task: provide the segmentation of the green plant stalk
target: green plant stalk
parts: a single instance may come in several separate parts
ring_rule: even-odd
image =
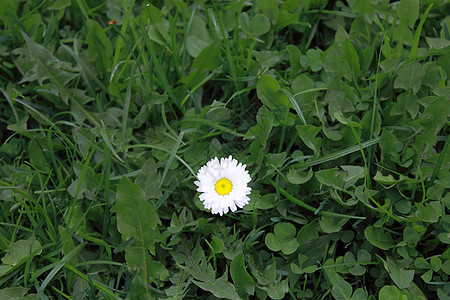
[[[321,211],[323,210],[317,212],[317,208],[314,208],[314,207],[307,204],[293,196],[288,192],[284,189],[275,183],[271,178],[267,178],[266,180],[273,186],[277,189],[290,201],[314,213],[314,214],[318,214],[331,217],[347,218],[356,219],[366,219],[366,217],[362,217],[358,216],[348,215],[337,213],[325,211]]]

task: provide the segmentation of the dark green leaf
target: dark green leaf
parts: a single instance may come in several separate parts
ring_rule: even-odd
[[[385,231],[384,228],[377,228],[372,226],[368,226],[364,231],[364,235],[369,242],[373,245],[383,250],[388,250],[394,247],[395,245],[394,241],[390,233]]]
[[[337,300],[348,300],[351,298],[352,292],[352,286],[347,282],[343,280],[341,282],[340,280],[337,284],[333,285],[332,292],[333,297]]]
[[[125,241],[132,239],[131,243],[126,249],[126,259],[129,266],[134,269],[140,268],[140,273],[145,281],[150,275],[149,265],[152,261],[149,251],[155,254],[154,237],[153,232],[157,224],[157,216],[155,208],[147,201],[143,190],[138,186],[133,183],[127,178],[123,177],[118,186],[117,191],[115,209],[117,216],[117,227],[122,236]]]
[[[421,65],[418,61],[412,61],[403,66],[397,73],[397,77],[394,82],[394,88],[400,88],[406,91],[412,91],[415,95],[421,87],[422,80],[424,73],[423,69]]]
[[[262,35],[266,33],[270,30],[270,21],[265,15],[259,14],[258,13],[251,21],[251,25],[250,23],[251,28],[251,32],[256,36]]]
[[[244,298],[244,290],[248,294],[253,295],[255,288],[255,283],[253,279],[247,271],[245,267],[244,254],[240,252],[233,260],[230,265],[230,273],[234,283],[237,291],[240,296]]]
[[[401,0],[399,5],[398,8],[398,14],[400,21],[401,22],[407,25],[412,28],[413,28],[417,19],[419,15],[419,0]]]
[[[412,279],[413,281],[415,271],[413,270],[407,270],[397,264],[395,260],[394,260],[388,256],[386,261],[385,263],[385,267],[387,270],[391,278],[399,289],[403,289],[411,286]]]
[[[280,107],[289,107],[289,101],[287,97],[281,92],[281,88],[279,84],[276,79],[271,76],[266,75],[262,75],[259,79],[257,83],[257,94],[262,103],[268,107],[269,109],[274,110],[280,109]]]

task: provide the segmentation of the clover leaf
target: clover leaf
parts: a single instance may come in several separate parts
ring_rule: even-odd
[[[265,242],[268,248],[273,251],[282,251],[282,253],[288,255],[294,253],[297,249],[299,245],[295,237],[296,233],[296,229],[294,225],[290,223],[285,222],[279,223],[275,225],[273,233],[268,233],[265,238]]]

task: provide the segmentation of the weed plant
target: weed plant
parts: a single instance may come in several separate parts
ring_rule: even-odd
[[[447,0],[371,0],[328,1],[320,0],[195,1],[75,0],[41,1],[36,0],[0,1],[0,299],[406,299],[450,299],[450,247],[450,169],[449,142],[450,6]],[[246,165],[251,177],[251,200],[245,207],[221,216],[205,210],[195,186],[197,170],[211,159],[231,156]]]

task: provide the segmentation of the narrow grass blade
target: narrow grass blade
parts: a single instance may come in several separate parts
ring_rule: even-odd
[[[47,286],[53,278],[59,271],[70,259],[71,258],[83,249],[87,244],[87,242],[85,242],[80,244],[74,248],[68,253],[59,261],[55,263],[53,268],[42,283],[38,290],[37,297],[37,298],[41,298],[44,296],[43,292],[44,292]]]
[[[366,217],[364,217],[349,215],[331,212],[329,212],[321,210],[318,211],[318,209],[305,203],[299,199],[293,196],[288,192],[274,182],[272,179],[268,178],[267,181],[273,186],[277,189],[290,201],[316,214],[316,213],[322,215],[333,217],[349,218],[354,219],[366,219]]]
[[[428,14],[433,6],[433,3],[431,3],[426,10],[423,15],[416,30],[414,37],[413,42],[410,53],[409,58],[410,61],[414,60],[416,58],[416,54],[418,49],[420,38],[423,26],[428,15]]]
[[[252,135],[242,134],[232,130],[224,126],[220,125],[215,122],[210,121],[206,119],[190,119],[188,120],[184,120],[180,121],[175,124],[177,126],[194,123],[195,124],[205,125],[216,129],[225,132],[229,133],[235,136],[242,137],[248,139],[253,139],[256,137]]]
[[[362,149],[369,147],[378,143],[380,139],[379,137],[363,142],[361,145],[356,145],[343,150],[338,151],[334,153],[324,156],[310,159],[304,162],[297,163],[295,166],[298,168],[307,168],[318,164],[322,164],[327,162],[332,161],[355,152],[360,151],[360,150],[362,146]]]
[[[293,97],[296,95],[292,95],[292,93],[286,89],[282,88],[281,90],[287,97],[293,106],[299,117],[301,121],[302,121],[304,125],[307,125],[306,119],[305,119],[300,107],[299,106],[295,98]]]

